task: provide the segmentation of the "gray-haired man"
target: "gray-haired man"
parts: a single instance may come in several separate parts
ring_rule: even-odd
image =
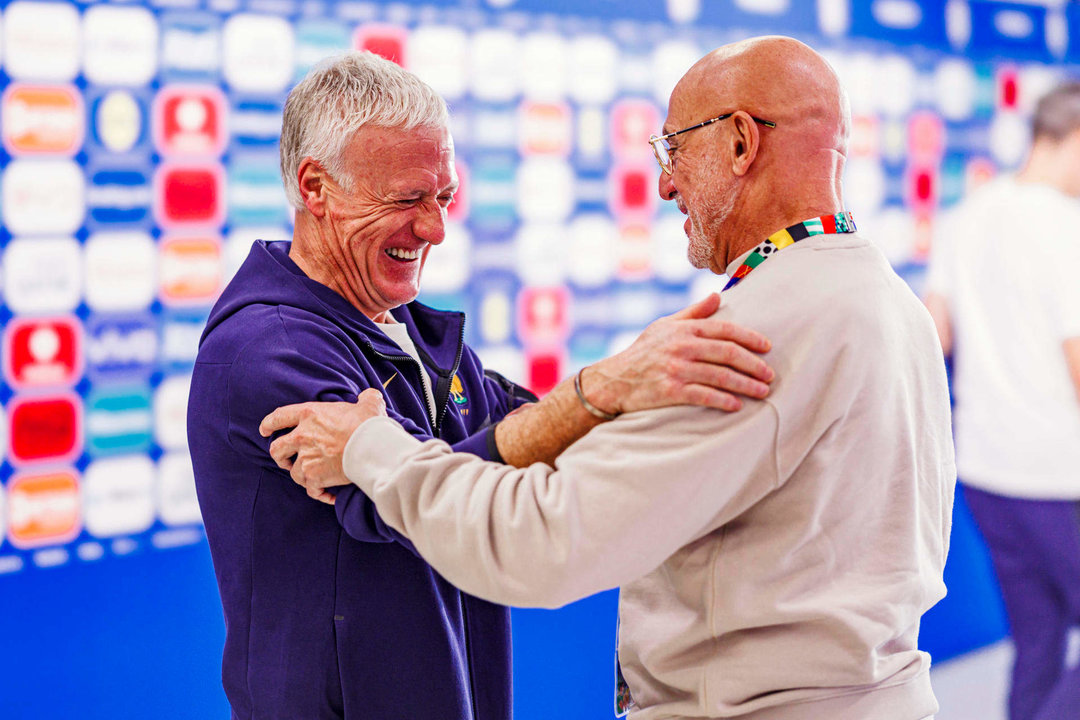
[[[463,315],[436,311],[414,302],[427,254],[444,239],[445,215],[458,184],[446,105],[430,88],[398,66],[372,55],[353,52],[318,66],[292,91],[286,104],[281,145],[284,184],[296,212],[293,242],[258,242],[211,313],[194,372],[189,407],[189,439],[200,500],[227,622],[222,680],[235,717],[445,720],[499,720],[511,716],[509,611],[459,591],[418,556],[410,542],[383,522],[368,499],[353,486],[339,490],[334,507],[311,500],[274,462],[258,429],[261,418],[279,405],[312,400],[354,400],[365,388],[382,388],[390,415],[419,439],[439,438],[470,454],[520,465],[549,460],[605,418],[626,411],[686,402],[734,410],[741,404],[729,391],[762,398],[772,371],[754,353],[769,350],[765,338],[709,317],[719,304],[716,295],[652,325],[630,349],[593,366],[573,384],[565,382],[536,404],[528,392],[485,370],[463,340]]]

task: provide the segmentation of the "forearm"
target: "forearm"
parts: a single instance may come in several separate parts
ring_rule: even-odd
[[[1067,365],[1076,395],[1078,403],[1080,400],[1080,337],[1074,337],[1065,340],[1063,344]]]
[[[603,421],[587,411],[576,396],[573,378],[568,378],[559,384],[540,401],[504,418],[495,428],[495,441],[504,463],[516,467],[525,467],[537,462],[553,465],[556,457],[572,444]],[[598,378],[587,367],[582,376],[582,388],[590,402],[602,410],[610,406],[603,382],[592,382]]]
[[[385,420],[375,418],[357,430],[346,451],[344,466],[351,480],[374,501],[381,517],[410,538],[420,555],[447,580],[468,593],[501,604],[531,607],[556,607],[618,584],[618,579],[609,575],[612,563],[594,562],[596,531],[583,526],[590,512],[582,508],[573,483],[545,464],[521,469],[483,461],[469,454],[451,453],[449,447],[440,441],[419,442],[403,434]]]

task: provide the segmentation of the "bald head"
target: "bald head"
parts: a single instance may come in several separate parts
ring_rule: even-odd
[[[715,50],[698,61],[679,82],[671,96],[671,103],[695,107],[706,115],[728,109],[743,109],[752,114],[776,122],[779,127],[792,131],[784,133],[784,143],[797,143],[811,149],[815,146],[845,154],[849,124],[846,98],[835,72],[817,52],[798,40],[781,36],[765,36],[737,42]]]
[[[731,118],[670,139],[675,163],[672,175],[662,175],[659,188],[662,198],[676,200],[689,216],[690,255],[693,263],[723,272],[726,263],[777,230],[810,218],[842,210],[841,178],[846,154],[850,122],[847,100],[833,69],[815,50],[791,37],[769,36],[749,39],[721,47],[702,58],[684,75],[671,94],[664,132],[670,134],[725,113]]]

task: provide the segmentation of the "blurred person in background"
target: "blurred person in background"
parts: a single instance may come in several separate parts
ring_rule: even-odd
[[[1041,99],[1034,112],[1031,150],[1020,172],[995,179],[967,197],[947,215],[936,238],[927,279],[925,301],[936,322],[943,350],[953,356],[957,466],[965,499],[989,549],[1005,603],[1015,650],[1009,699],[1009,720],[1064,720],[1080,718],[1080,669],[1065,667],[1069,630],[1080,623],[1080,202],[1080,82],[1064,83]]]
[[[916,646],[921,617],[945,592],[942,575],[947,552],[955,475],[945,368],[932,321],[917,298],[843,211],[841,182],[850,123],[845,98],[834,72],[814,50],[791,38],[765,37],[724,46],[696,63],[672,92],[663,135],[651,141],[662,169],[658,192],[685,212],[691,262],[731,278],[716,318],[765,330],[775,343],[767,358],[777,374],[767,399],[749,399],[737,414],[686,406],[627,413],[592,430],[550,464],[515,468],[459,452],[443,441],[422,442],[385,414],[378,391],[364,392],[357,403],[312,403],[279,409],[263,421],[262,433],[297,426],[269,447],[274,459],[311,492],[349,481],[372,498],[383,520],[406,536],[439,573],[466,591],[502,604],[554,607],[621,584],[617,709],[636,719],[737,717],[746,720],[921,720],[938,710],[928,674],[930,658]]]
[[[422,559],[408,539],[385,523],[367,498],[355,486],[337,490],[335,507],[314,501],[275,465],[258,430],[260,419],[277,406],[307,400],[353,400],[367,387],[385,391],[390,416],[420,440],[439,438],[476,457],[522,465],[550,459],[602,420],[577,399],[571,382],[560,385],[542,401],[485,368],[464,342],[463,314],[437,311],[415,302],[427,253],[443,241],[447,210],[458,184],[446,105],[433,90],[397,65],[367,53],[351,53],[318,65],[289,95],[284,112],[280,159],[287,194],[296,210],[292,242],[257,242],[211,312],[195,365],[189,401],[189,438],[198,494],[227,623],[222,679],[235,718],[407,720],[507,720],[511,714],[509,610],[458,590]],[[734,411],[742,404],[730,391],[763,398],[772,372],[756,353],[769,349],[764,337],[710,316],[720,302],[716,294],[674,316],[657,321],[626,351],[596,364],[577,380],[594,404],[610,414],[686,402]]]

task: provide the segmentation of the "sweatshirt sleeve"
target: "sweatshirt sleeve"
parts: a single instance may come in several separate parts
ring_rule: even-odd
[[[344,463],[347,476],[373,500],[384,521],[410,538],[419,554],[450,582],[469,593],[497,603],[520,606],[555,607],[631,581],[651,572],[681,547],[727,522],[779,485],[776,445],[777,415],[770,403],[749,401],[740,413],[727,414],[704,408],[681,407],[627,414],[595,429],[560,456],[555,468],[539,463],[519,469],[456,453],[440,441],[419,442],[388,418],[373,418],[357,428],[346,448]]]
[[[228,416],[228,439],[233,448],[251,461],[253,470],[261,467],[280,477],[281,482],[294,485],[289,473],[277,467],[269,453],[270,438],[263,438],[257,431],[262,418],[280,406],[309,401],[342,401],[355,402],[357,395],[368,386],[357,371],[355,361],[335,338],[317,327],[290,327],[287,333],[283,322],[277,322],[256,335],[237,355],[230,368],[227,394]],[[400,542],[412,551],[412,544],[383,521],[370,501],[351,484],[338,489],[335,510],[339,523],[350,536],[361,542]],[[426,439],[421,430],[407,418],[397,416],[401,424]],[[301,487],[294,486],[298,502],[318,502],[308,497]],[[308,348],[302,353],[298,347]]]

